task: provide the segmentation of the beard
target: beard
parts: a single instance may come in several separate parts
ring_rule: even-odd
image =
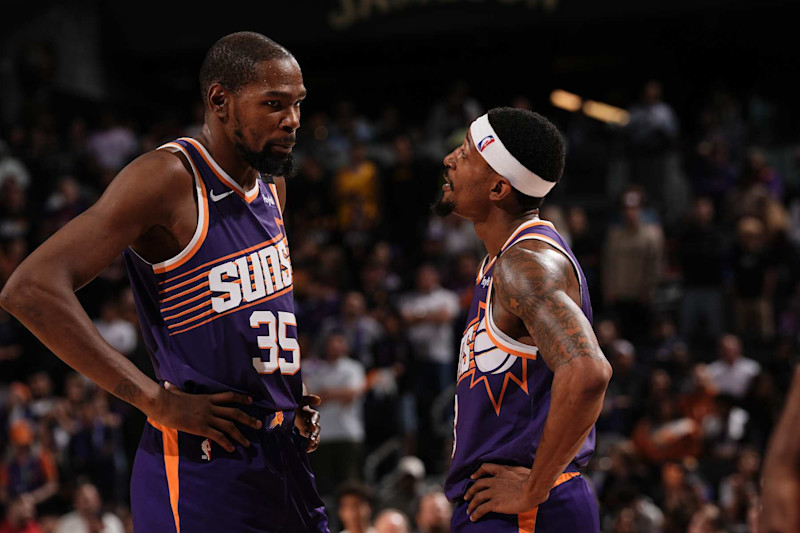
[[[291,178],[296,174],[297,170],[295,162],[292,154],[275,154],[272,150],[272,143],[267,143],[260,152],[251,151],[241,140],[243,137],[241,129],[238,129],[233,132],[236,137],[235,146],[238,152],[249,165],[261,173],[273,176],[280,176],[286,178]]]
[[[450,200],[446,200],[444,197],[445,191],[441,191],[439,197],[430,207],[432,212],[436,215],[440,217],[445,217],[453,213],[456,209],[456,205],[454,201]]]
[[[431,209],[434,214],[441,217],[445,217],[451,214],[455,211],[456,207],[455,203],[450,200],[445,200],[444,198],[440,198],[431,205]]]

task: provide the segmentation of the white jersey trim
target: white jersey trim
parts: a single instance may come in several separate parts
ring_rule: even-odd
[[[212,157],[203,144],[194,139],[186,138],[194,147],[203,153],[206,159],[211,165],[217,173],[217,174],[226,184],[246,197],[252,197],[259,189],[258,179],[254,186],[250,191],[246,191],[231,177],[222,169]]]
[[[493,278],[489,283],[486,300],[487,306],[485,320],[487,329],[496,345],[500,348],[512,354],[522,353],[531,356],[534,360],[538,354],[538,348],[535,346],[524,344],[512,338],[506,334],[494,323],[493,316],[492,296]]]
[[[205,217],[208,216],[208,208],[200,173],[188,151],[178,143],[171,142],[160,146],[157,150],[166,150],[172,153],[180,151],[185,155],[192,168],[195,182],[195,189],[197,201],[197,226],[192,238],[183,250],[173,257],[159,263],[151,264],[154,271],[168,268],[186,257],[189,253],[193,251],[196,245],[203,235],[203,230],[206,223]]]

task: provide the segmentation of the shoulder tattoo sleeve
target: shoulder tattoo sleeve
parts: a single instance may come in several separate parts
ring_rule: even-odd
[[[534,250],[517,245],[507,250],[498,262],[494,275],[495,303],[500,305],[521,319],[539,350],[540,355],[549,368],[554,371],[578,358],[604,359],[591,325],[580,308],[567,293],[567,289],[574,279],[572,265],[563,255],[554,250]]]

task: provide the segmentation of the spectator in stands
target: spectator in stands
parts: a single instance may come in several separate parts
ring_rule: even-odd
[[[459,312],[459,302],[456,294],[440,286],[438,273],[431,265],[423,265],[417,270],[415,290],[402,296],[399,306],[401,314],[405,323],[415,359],[413,364],[416,372],[414,381],[418,423],[419,427],[417,432],[419,453],[429,470],[435,471],[444,465],[437,464],[441,461],[440,445],[431,412],[431,408],[435,400],[453,381],[456,350],[453,323]]]
[[[372,490],[367,486],[361,483],[353,482],[349,482],[340,486],[337,492],[337,511],[339,519],[343,528],[341,533],[376,533],[371,523],[374,504]]]
[[[346,237],[355,238],[365,232],[369,233],[377,228],[381,221],[381,198],[379,169],[376,164],[367,157],[367,148],[363,143],[357,142],[351,148],[349,162],[338,169],[334,177],[334,193],[336,201],[339,227]]]
[[[0,184],[0,242],[15,239],[27,239],[31,237],[32,229],[35,219],[29,211],[28,193],[14,176],[8,176]]]
[[[776,284],[776,273],[772,254],[767,242],[764,224],[756,217],[741,217],[737,224],[736,240],[731,254],[733,277],[732,281],[734,326],[737,333],[745,338],[760,341],[770,340],[775,332],[772,301]]]
[[[761,370],[760,364],[753,360],[743,356],[741,340],[736,336],[731,334],[725,334],[718,341],[718,359],[709,365],[708,370],[712,381],[717,391],[722,394],[728,394],[736,398],[743,399],[752,380]]]
[[[458,137],[460,142],[465,126],[469,124],[483,113],[482,107],[477,100],[469,95],[469,84],[464,80],[456,80],[444,98],[434,104],[429,115],[426,128],[429,138],[429,145],[432,158],[439,160],[451,149],[451,139]]]
[[[426,494],[420,499],[418,509],[416,515],[416,522],[419,533],[448,533],[450,530],[450,525],[453,511],[452,505],[447,499],[444,493],[440,491],[433,491]]]
[[[6,509],[5,518],[0,524],[0,533],[44,533],[36,519],[36,513],[34,504],[31,498],[23,496],[15,496],[9,503]]]
[[[114,514],[103,510],[103,504],[100,494],[95,486],[89,482],[83,481],[78,484],[74,491],[73,504],[74,510],[60,518],[54,533],[82,533],[94,531],[101,531],[105,533],[124,533],[124,527],[122,521]]]
[[[603,262],[603,294],[606,302],[619,318],[622,336],[633,342],[641,342],[647,335],[651,326],[652,309],[656,290],[662,278],[664,247],[663,231],[659,224],[645,221],[642,217],[643,195],[640,189],[631,188],[622,195],[622,219],[620,224],[610,227],[607,234]]]
[[[378,513],[374,522],[374,533],[411,533],[411,528],[407,516],[396,509],[389,508]]]
[[[378,494],[382,506],[396,508],[407,516],[413,516],[417,505],[428,489],[425,482],[426,472],[424,464],[417,456],[405,456],[400,459],[394,472],[388,475],[384,485]]]
[[[87,140],[87,150],[104,179],[101,183],[107,183],[108,176],[113,177],[118,171],[135,157],[140,149],[136,133],[128,126],[121,123],[113,109],[107,109],[101,116],[98,128],[91,132]]]
[[[637,423],[633,431],[632,438],[639,451],[647,461],[655,465],[662,464],[668,461],[681,461],[687,458],[695,459],[701,454],[702,436],[700,425],[692,419],[683,415],[678,411],[675,400],[671,397],[665,397],[651,402],[650,412]]]
[[[57,466],[54,458],[50,452],[41,448],[35,440],[35,434],[30,422],[24,419],[13,421],[9,434],[10,453],[8,459],[0,464],[0,502],[5,502],[16,497],[22,497],[27,499],[35,505],[41,504],[56,494],[59,487]]]
[[[347,480],[361,479],[362,451],[365,436],[362,412],[362,400],[366,386],[364,365],[349,356],[349,347],[345,335],[340,332],[333,332],[326,339],[324,350],[324,360],[308,364],[304,368],[304,379],[309,391],[320,396],[323,400],[318,410],[325,423],[326,431],[325,439],[315,453],[309,456],[311,460],[317,479],[319,491],[324,496],[332,494],[334,486]]]
[[[717,339],[723,330],[724,311],[722,290],[726,252],[726,244],[724,235],[715,224],[714,204],[709,198],[699,197],[695,199],[689,220],[677,240],[677,252],[684,291],[680,310],[681,337],[688,342],[694,339],[699,339],[705,343]]]
[[[374,318],[367,313],[366,299],[362,293],[355,291],[351,291],[346,294],[341,302],[339,313],[324,320],[319,328],[319,339],[324,340],[334,331],[342,333],[347,339],[351,356],[360,362],[366,369],[375,366],[375,347],[384,334],[381,324]]]
[[[668,182],[669,158],[676,146],[679,133],[679,126],[677,118],[671,106],[662,100],[662,84],[656,80],[650,80],[644,85],[640,101],[630,107],[630,120],[626,127],[631,168],[631,178],[634,183],[642,186],[650,200],[661,210],[660,204],[666,193],[665,187]]]

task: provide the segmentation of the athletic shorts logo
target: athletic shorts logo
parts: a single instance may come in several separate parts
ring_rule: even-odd
[[[482,152],[488,145],[492,144],[495,140],[495,139],[493,135],[489,135],[485,137],[478,143],[478,148],[479,152]]]
[[[228,196],[234,192],[232,190],[218,195],[214,195],[213,188],[210,192],[210,197],[213,202],[217,202]]]
[[[211,445],[210,440],[207,438],[201,442],[201,450],[203,453],[201,456],[201,458],[207,461],[211,461]]]
[[[282,411],[277,411],[274,415],[274,416],[270,424],[270,429],[274,429],[281,426],[283,423],[284,419],[284,415]]]

